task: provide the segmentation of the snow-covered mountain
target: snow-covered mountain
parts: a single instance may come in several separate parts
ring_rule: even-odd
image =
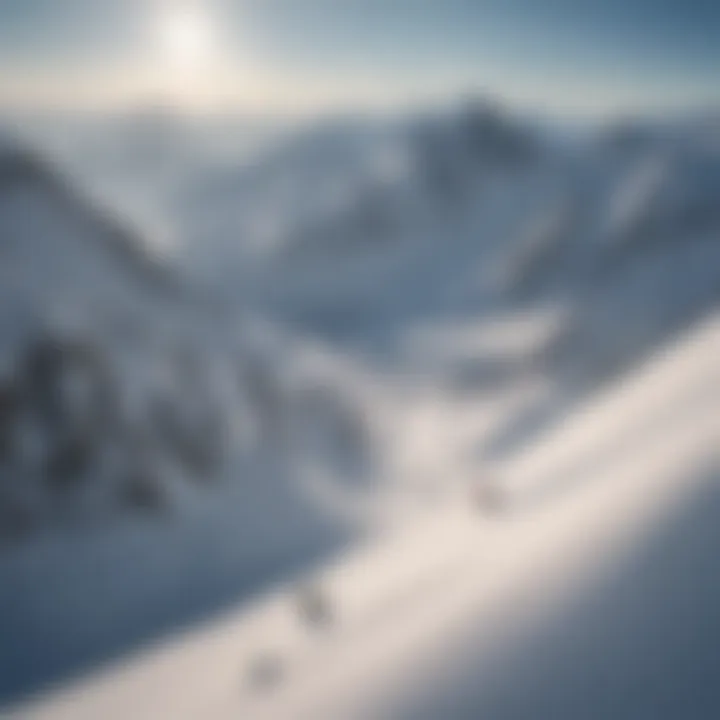
[[[26,150],[9,144],[0,157],[0,338],[2,377],[2,468],[0,533],[4,536],[22,536],[55,525],[106,524],[109,518],[127,512],[158,514],[192,504],[192,492],[225,482],[238,482],[237,475],[268,473],[273,460],[276,476],[283,472],[273,455],[294,452],[288,443],[304,443],[292,429],[299,412],[306,416],[346,412],[323,378],[314,378],[300,368],[302,353],[279,332],[240,313],[230,317],[184,280],[179,272],[109,214],[93,208],[64,177]]]
[[[489,103],[473,103],[430,116],[362,125],[348,123],[302,132],[240,170],[206,174],[184,190],[179,207],[188,241],[191,268],[232,303],[259,307],[306,333],[403,364],[428,366],[428,353],[416,352],[416,338],[437,335],[437,344],[470,334],[488,334],[501,322],[523,326],[526,316],[541,316],[556,329],[551,339],[522,360],[507,358],[505,365],[548,374],[562,387],[582,390],[623,370],[718,301],[720,256],[720,150],[714,123],[627,123],[568,136],[534,128]],[[503,359],[474,352],[448,367],[449,374],[496,378],[491,367]]]
[[[358,548],[315,574],[309,591],[290,584],[182,635],[17,708],[9,717],[55,720],[137,717],[290,719],[487,717],[519,720],[526,717],[661,719],[714,716],[720,707],[715,677],[719,586],[715,572],[719,504],[718,419],[720,318],[716,313],[563,421],[547,426],[536,440],[492,468],[506,499],[502,508],[483,514],[458,496],[409,529]],[[327,612],[309,614],[307,597]]]
[[[639,122],[570,134],[514,118],[491,103],[478,102],[410,118],[326,122],[280,135],[261,152],[213,161],[183,133],[166,137],[167,118],[123,123],[136,147],[139,132],[144,150],[112,176],[120,151],[72,167],[72,181],[28,151],[6,142],[0,152],[0,530],[5,537],[0,554],[0,632],[11,640],[0,651],[0,701],[23,694],[203,615],[312,563],[321,554],[368,533],[377,534],[378,552],[358,551],[358,578],[368,568],[367,590],[397,575],[397,596],[406,597],[428,561],[443,573],[445,543],[462,553],[476,533],[466,515],[468,497],[478,497],[485,510],[505,504],[506,480],[534,485],[536,462],[544,477],[567,471],[578,483],[627,457],[610,418],[628,414],[631,456],[642,462],[655,441],[671,448],[696,399],[713,396],[716,326],[702,323],[720,304],[720,144],[717,124]],[[169,243],[155,244],[99,206],[113,207],[113,186],[121,209],[140,196],[140,217],[150,204],[171,230]],[[448,528],[460,517],[469,534],[433,534],[386,570],[384,530],[410,527],[411,546],[430,527]],[[689,347],[688,373],[697,373],[697,387],[662,364],[677,342]],[[556,536],[573,544],[579,527],[569,511],[558,520]],[[654,392],[664,400],[662,433],[651,423]],[[609,518],[579,503],[582,517],[605,527]],[[520,556],[534,541],[518,540],[518,583],[528,564]],[[608,489],[607,507],[622,509],[626,495]],[[689,462],[708,455],[714,426]],[[627,528],[646,515],[628,504]],[[616,398],[594,423],[604,395]],[[340,646],[343,661],[354,662],[351,644]],[[168,172],[153,173],[158,151]],[[618,476],[634,483],[635,473],[625,467]],[[253,639],[268,628],[250,623]],[[552,513],[533,538],[553,526]],[[55,652],[45,653],[47,637],[54,637]],[[354,590],[337,603],[354,605]],[[696,342],[681,339],[698,326]],[[339,592],[346,587],[341,562]]]

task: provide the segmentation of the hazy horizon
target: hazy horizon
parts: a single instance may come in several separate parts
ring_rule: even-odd
[[[9,0],[0,5],[0,107],[111,109],[149,105],[165,105],[192,112],[232,111],[297,114],[401,108],[473,93],[488,94],[516,107],[531,108],[557,115],[607,116],[682,110],[720,105],[720,94],[715,79],[720,66],[720,53],[714,41],[720,29],[720,10],[699,2],[612,1],[600,7],[567,1],[532,3],[527,0],[473,2],[453,0],[440,4],[419,0],[329,2],[325,0],[159,0],[112,3],[107,0]]]

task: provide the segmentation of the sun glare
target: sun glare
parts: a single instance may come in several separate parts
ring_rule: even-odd
[[[166,9],[158,21],[158,39],[161,52],[166,61],[172,65],[187,68],[196,67],[206,62],[210,57],[214,48],[214,31],[210,17],[201,7],[195,4],[187,4]]]

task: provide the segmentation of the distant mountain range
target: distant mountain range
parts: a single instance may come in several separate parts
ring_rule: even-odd
[[[516,120],[491,103],[478,102],[430,115],[386,121],[334,122],[287,134],[243,162],[213,162],[175,177],[162,205],[177,233],[176,244],[163,254],[77,188],[83,186],[15,142],[3,141],[0,162],[0,345],[3,373],[0,379],[1,527],[4,536],[24,535],[34,528],[102,522],[125,512],[158,513],[183,504],[186,492],[231,476],[262,474],[281,457],[311,456],[339,480],[361,473],[364,483],[383,474],[368,458],[379,458],[372,438],[382,424],[365,385],[348,369],[360,363],[371,387],[382,389],[386,372],[421,373],[480,397],[540,376],[552,387],[550,406],[608,380],[717,304],[720,297],[720,131],[715,123],[629,124],[567,137]],[[486,350],[495,328],[523,327],[536,340],[520,348]],[[162,138],[164,152],[173,153],[159,120],[133,123],[146,144]],[[531,409],[507,430],[543,421],[545,406]],[[282,471],[292,480],[298,466],[289,460]],[[315,351],[325,355],[322,363],[306,361]]]

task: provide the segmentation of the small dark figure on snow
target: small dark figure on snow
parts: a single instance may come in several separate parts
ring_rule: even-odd
[[[509,500],[508,493],[498,483],[484,483],[475,488],[474,493],[474,500],[476,505],[483,513],[493,515],[502,513],[508,510],[509,504]]]
[[[296,601],[299,613],[303,621],[312,626],[317,627],[325,627],[331,624],[333,620],[333,612],[329,600],[321,588],[314,584],[310,584],[300,588],[298,592]]]
[[[268,689],[277,685],[282,681],[284,673],[284,667],[282,661],[279,656],[273,653],[268,652],[254,658],[251,662],[247,672],[246,680],[250,687],[256,689],[261,690]]]

